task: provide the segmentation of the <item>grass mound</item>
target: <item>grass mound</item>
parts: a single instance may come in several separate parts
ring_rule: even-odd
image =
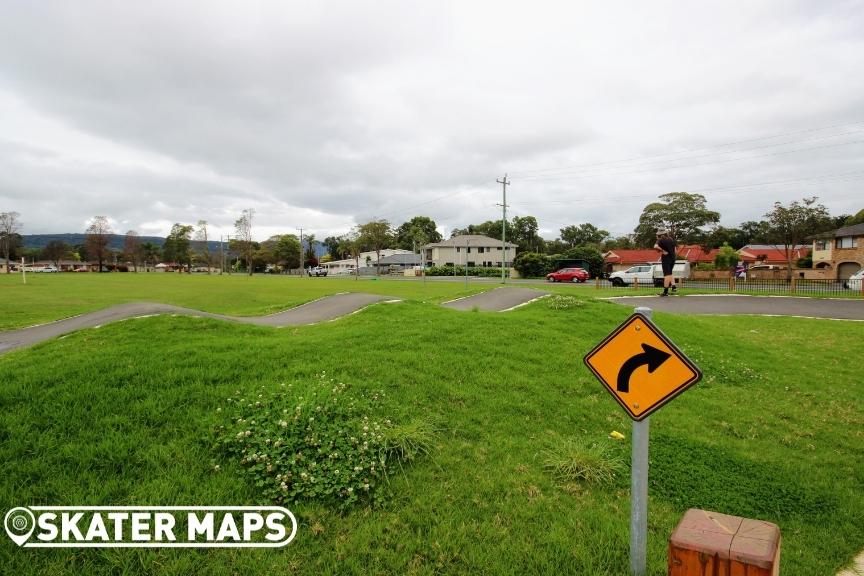
[[[381,502],[386,496],[385,485],[391,464],[406,462],[431,451],[435,430],[425,419],[398,425],[387,418],[384,391],[351,393],[348,385],[321,374],[309,381],[282,384],[274,391],[262,386],[259,393],[250,395],[237,391],[220,410],[230,415],[230,421],[215,428],[218,445],[225,454],[236,460],[264,499],[279,503],[295,502],[299,500],[320,500],[344,508],[360,502]]]

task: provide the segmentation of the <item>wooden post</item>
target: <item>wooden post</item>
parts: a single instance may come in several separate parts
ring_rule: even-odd
[[[595,278],[595,288],[599,290],[601,287],[600,278],[599,276]]]
[[[638,277],[634,277],[634,282],[633,284],[634,290],[638,290],[639,280],[638,282]]]
[[[795,292],[796,294],[797,283],[797,279],[794,275],[791,279],[790,288],[790,293],[794,294]]]

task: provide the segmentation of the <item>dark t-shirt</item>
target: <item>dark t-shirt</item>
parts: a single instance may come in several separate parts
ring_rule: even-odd
[[[657,245],[661,247],[667,254],[661,256],[662,259],[667,260],[674,260],[676,256],[676,243],[672,238],[668,237],[663,237],[657,241]]]

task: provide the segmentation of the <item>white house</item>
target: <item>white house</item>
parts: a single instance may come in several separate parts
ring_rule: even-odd
[[[517,245],[509,242],[505,243],[499,240],[480,235],[460,235],[441,242],[424,245],[424,261],[427,266],[439,266],[450,265],[476,267],[500,267],[503,260],[509,268],[516,256]]]
[[[357,259],[353,258],[336,260],[320,264],[327,269],[328,275],[333,274],[349,274],[353,272],[357,264]],[[367,266],[372,267],[376,266],[378,255],[375,251],[366,251],[359,254],[359,266],[362,268]],[[413,254],[412,251],[399,249],[381,249],[380,254],[382,260],[386,257],[402,254]]]

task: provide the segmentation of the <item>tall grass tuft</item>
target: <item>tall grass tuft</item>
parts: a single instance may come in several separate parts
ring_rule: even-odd
[[[429,455],[434,447],[434,442],[439,429],[437,418],[426,415],[407,423],[395,425],[384,432],[384,450],[388,458],[394,458],[401,462],[407,462],[416,458]]]
[[[615,452],[610,445],[576,438],[570,438],[557,441],[541,453],[544,469],[552,473],[556,480],[563,482],[581,481],[598,484],[605,484],[613,482],[618,474],[622,473],[625,469],[625,463],[621,456]]]

